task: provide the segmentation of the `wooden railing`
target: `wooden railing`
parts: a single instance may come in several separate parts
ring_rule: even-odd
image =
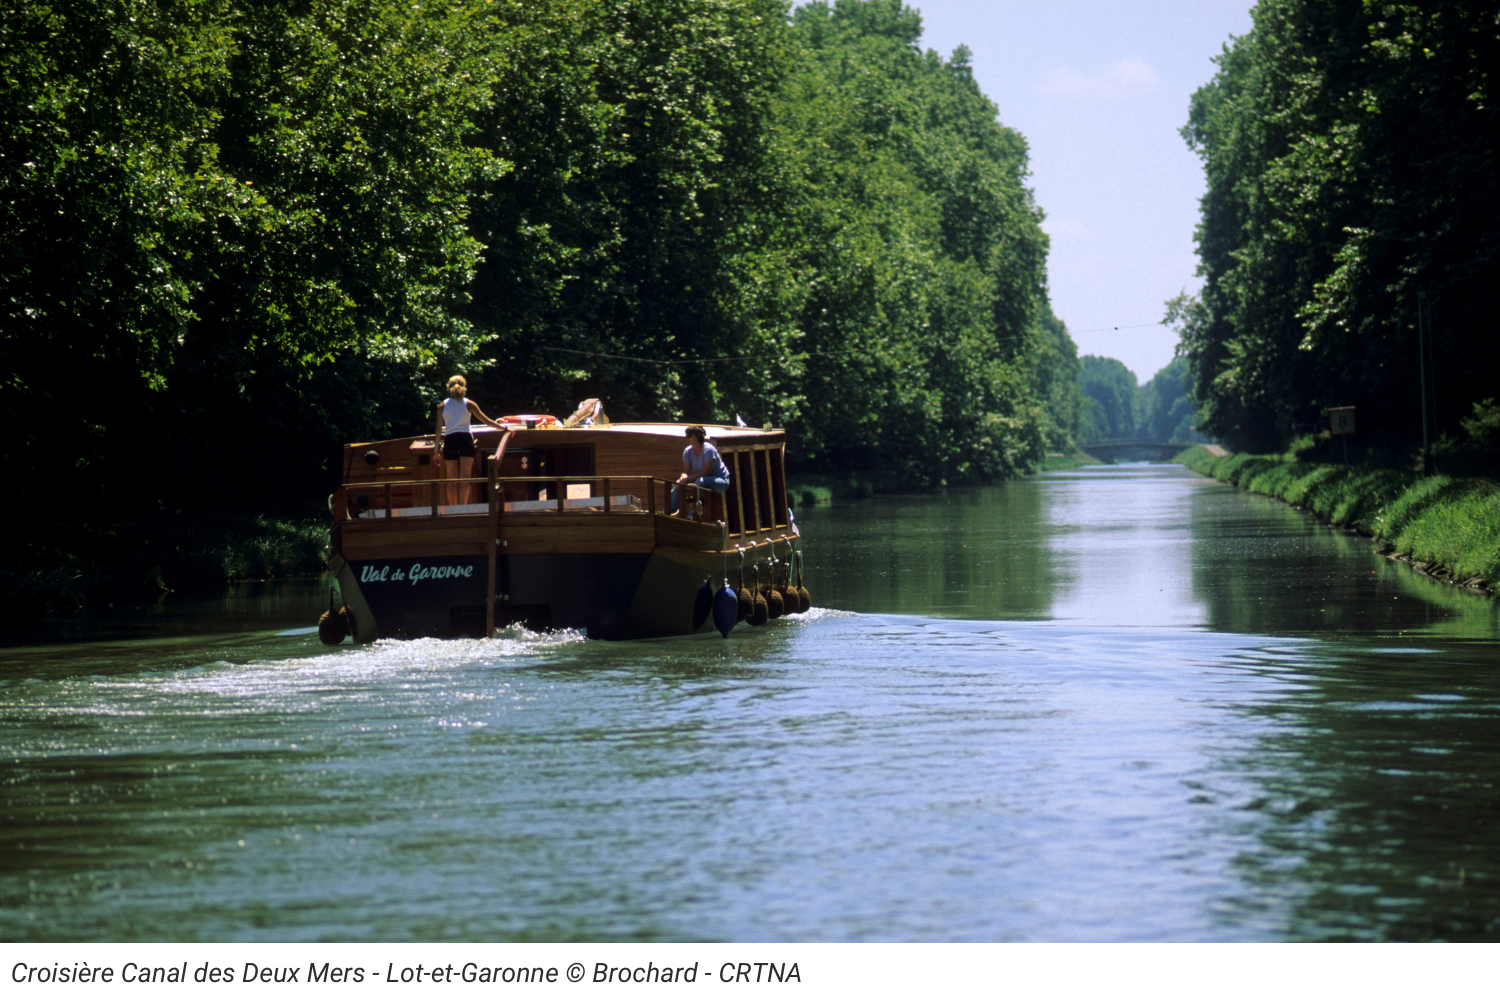
[[[365,519],[371,517],[442,517],[470,514],[592,512],[606,515],[670,513],[671,490],[678,488],[681,502],[676,516],[712,522],[727,520],[725,495],[690,483],[683,484],[652,476],[528,476],[520,477],[429,479],[340,486],[334,497],[334,515],[337,520]],[[462,502],[478,492],[473,487],[487,487],[487,497],[471,503],[449,504],[449,490],[455,490]],[[568,496],[570,486],[588,486],[588,496]]]

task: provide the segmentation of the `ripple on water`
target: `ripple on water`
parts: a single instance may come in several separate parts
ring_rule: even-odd
[[[808,536],[819,538],[814,593],[864,614],[820,608],[731,635],[615,643],[512,631],[493,640],[415,641],[329,649],[280,620],[256,632],[2,652],[0,938],[416,939],[1069,940],[1492,938],[1500,931],[1500,697],[1491,608],[1456,599],[1450,608],[1363,548],[1291,512],[1175,470],[1113,470],[1105,492],[1091,473],[808,513]]]

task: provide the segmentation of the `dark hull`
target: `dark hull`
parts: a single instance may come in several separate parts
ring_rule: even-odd
[[[706,581],[716,590],[726,581],[738,586],[738,554],[661,546],[650,552],[604,553],[534,553],[496,556],[495,627],[521,624],[534,631],[568,629],[583,631],[591,638],[618,639],[660,637],[713,631],[711,621],[694,628],[693,613],[699,590]],[[487,557],[463,555],[396,556],[335,560],[336,572],[357,643],[381,638],[482,637],[486,629]],[[758,565],[763,579],[770,579],[770,560],[776,550],[784,557],[789,547],[785,537],[779,547],[768,543],[746,549],[745,580],[752,583]]]
[[[651,556],[640,554],[539,554],[498,557],[497,565],[496,627],[520,623],[531,629],[575,629],[587,631],[591,637],[614,637],[634,633],[629,612]],[[486,626],[487,561],[483,558],[408,558],[351,562],[349,574],[367,606],[379,635],[393,638],[483,636]]]

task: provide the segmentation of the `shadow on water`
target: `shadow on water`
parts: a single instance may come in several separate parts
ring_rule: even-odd
[[[1492,600],[1437,581],[1377,555],[1371,539],[1327,527],[1286,505],[1216,485],[1194,492],[1191,515],[1199,545],[1193,550],[1193,591],[1214,631],[1311,636],[1283,697],[1239,708],[1267,728],[1249,752],[1225,761],[1227,767],[1255,785],[1259,792],[1235,804],[1258,846],[1234,859],[1246,888],[1222,901],[1221,917],[1229,923],[1284,907],[1277,936],[1295,940],[1493,940],[1500,924],[1500,798],[1494,789],[1500,780],[1500,661],[1496,655],[1500,610]]]

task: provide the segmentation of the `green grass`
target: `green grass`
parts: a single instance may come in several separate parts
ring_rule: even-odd
[[[26,539],[16,542],[6,551],[0,579],[0,615],[18,615],[61,610],[93,604],[149,600],[170,593],[212,593],[234,582],[315,575],[324,569],[329,541],[328,518],[286,519],[257,516],[190,519],[143,519],[117,523],[41,527]]]
[[[1383,541],[1393,552],[1432,571],[1469,585],[1493,589],[1500,578],[1500,485],[1488,478],[1459,478],[1443,475],[1423,476],[1407,470],[1309,463],[1287,455],[1276,456],[1237,454],[1215,457],[1199,447],[1183,453],[1177,459],[1190,469],[1308,510],[1327,523],[1351,528]]]

